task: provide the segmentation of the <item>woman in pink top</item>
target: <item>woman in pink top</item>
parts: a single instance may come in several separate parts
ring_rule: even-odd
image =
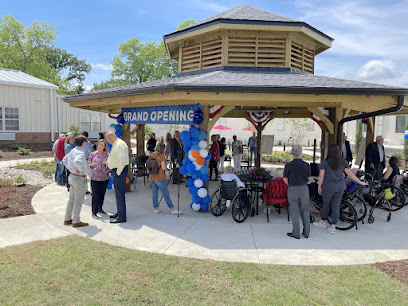
[[[217,165],[219,161],[220,163],[220,154],[219,145],[217,141],[217,137],[216,135],[212,135],[211,138],[212,144],[209,151],[211,155],[209,167],[210,169],[210,181],[211,179],[214,168],[215,172],[215,178],[212,180],[217,181],[218,179],[218,169]]]
[[[91,153],[89,159],[88,164],[92,171],[91,176],[92,198],[92,217],[95,219],[101,218],[99,214],[106,214],[102,208],[107,187],[110,179],[108,167],[106,165],[109,154],[105,151],[106,147],[106,141],[102,139],[97,142],[97,150]]]

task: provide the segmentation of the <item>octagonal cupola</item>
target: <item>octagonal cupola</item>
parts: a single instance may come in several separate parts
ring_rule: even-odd
[[[242,5],[177,31],[164,36],[164,40],[169,56],[179,62],[178,72],[183,73],[224,66],[290,68],[302,72],[314,74],[315,56],[331,47],[332,38],[304,22],[298,21],[247,5]]]

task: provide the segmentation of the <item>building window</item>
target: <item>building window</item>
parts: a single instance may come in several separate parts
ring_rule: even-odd
[[[403,133],[405,132],[405,128],[407,116],[396,116],[396,133]]]
[[[277,121],[277,130],[280,131],[285,131],[285,119],[283,118],[278,118]]]
[[[19,131],[19,109],[17,108],[11,108],[3,107],[1,108],[0,109],[0,131]]]
[[[101,131],[102,121],[102,115],[101,113],[81,112],[80,115],[80,127],[81,131],[95,132],[99,132]]]

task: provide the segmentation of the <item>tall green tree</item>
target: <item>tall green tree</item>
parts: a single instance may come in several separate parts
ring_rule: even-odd
[[[118,46],[120,54],[113,57],[112,61],[112,78],[116,78],[133,84],[170,77],[174,76],[177,72],[177,62],[170,59],[168,56],[163,41],[159,45],[153,42],[147,42],[146,44],[142,44],[137,38],[132,38]]]
[[[94,83],[93,86],[92,91],[96,91],[104,89],[118,87],[122,86],[131,85],[132,83],[123,80],[111,78],[106,81],[103,81],[99,83]]]
[[[189,20],[188,20],[179,25],[178,24],[177,30],[180,30],[196,23],[196,21],[191,19]]]
[[[5,15],[0,21],[0,67],[19,70],[59,86],[60,88],[58,92],[66,94],[75,93],[80,93],[84,91],[83,83],[85,79],[85,75],[91,71],[92,67],[83,60],[78,59],[75,55],[69,53],[65,50],[53,46],[56,39],[56,31],[52,26],[44,22],[33,21],[31,25],[26,27],[21,21],[17,21],[13,16]]]

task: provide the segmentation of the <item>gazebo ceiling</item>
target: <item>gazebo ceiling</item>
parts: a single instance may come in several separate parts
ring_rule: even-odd
[[[273,110],[301,109],[305,110],[309,107],[325,107],[329,108],[340,107],[354,111],[368,112],[386,108],[397,105],[397,95],[408,95],[408,89],[363,82],[332,78],[297,72],[286,68],[254,68],[220,67],[215,69],[210,69],[183,74],[177,77],[114,88],[72,96],[65,97],[64,101],[75,107],[109,113],[119,113],[122,107],[132,107],[186,104],[199,103],[203,105],[224,105],[235,106],[237,111],[248,109],[254,110],[258,109]]]

